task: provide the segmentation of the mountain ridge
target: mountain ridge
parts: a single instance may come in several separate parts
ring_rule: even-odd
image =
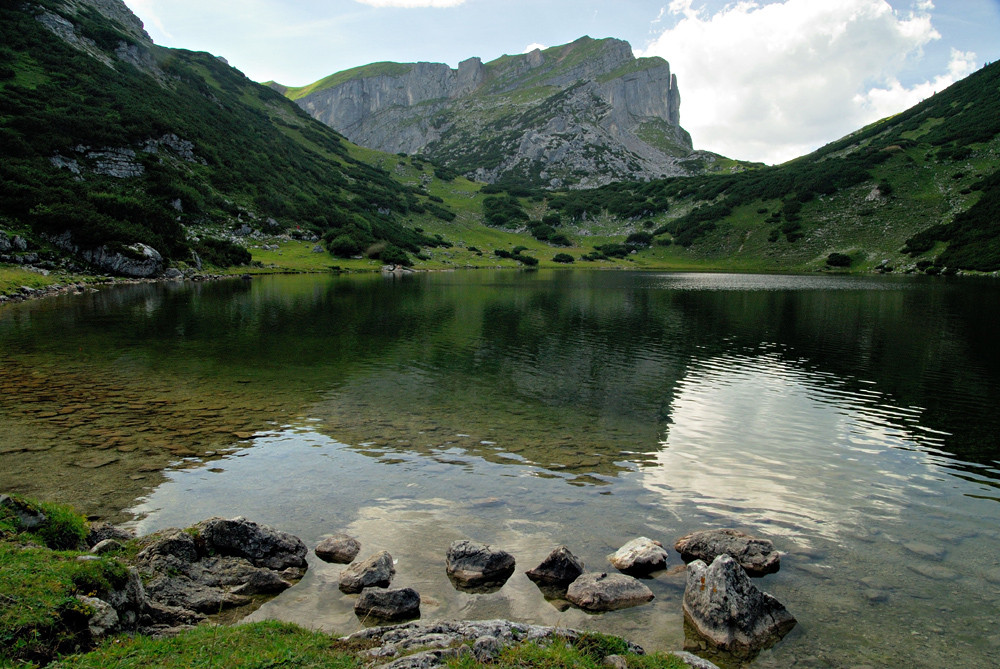
[[[569,44],[512,56],[506,55],[484,64],[477,56],[462,61],[455,70],[442,63],[376,63],[339,72],[301,88],[267,82],[312,115],[360,145],[386,152],[422,155],[470,178],[487,183],[519,183],[536,187],[585,188],[617,181],[703,173],[710,166],[728,170],[738,164],[710,153],[694,151],[689,134],[680,126],[680,91],[668,62],[658,57],[636,59],[628,42],[612,38],[596,39],[585,36]]]

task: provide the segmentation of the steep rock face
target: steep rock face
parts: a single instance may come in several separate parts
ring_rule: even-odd
[[[680,94],[669,64],[661,58],[635,58],[628,42],[614,39],[595,40],[585,37],[570,44],[516,56],[505,56],[484,65],[477,57],[462,62],[455,71],[443,64],[423,63],[410,64],[380,63],[340,73],[302,89],[273,86],[295,100],[307,112],[359,144],[387,152],[421,153],[471,177],[485,182],[518,181],[549,187],[573,186],[588,187],[620,180],[691,174],[695,169],[689,159],[710,157],[693,151],[689,134],[680,127]]]

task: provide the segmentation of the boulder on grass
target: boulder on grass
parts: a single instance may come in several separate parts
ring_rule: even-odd
[[[780,565],[780,555],[770,540],[759,538],[734,529],[719,529],[694,532],[678,539],[674,546],[686,564],[698,559],[710,565],[719,555],[729,555],[752,576],[760,576],[779,571]]]
[[[526,572],[527,577],[538,585],[547,586],[567,586],[584,573],[584,564],[565,546],[560,546],[555,549],[536,567]]]
[[[497,588],[505,583],[515,569],[515,559],[511,554],[488,545],[465,540],[459,540],[452,543],[447,552],[446,565],[448,576],[457,587],[464,589]]]
[[[409,620],[420,616],[420,596],[413,588],[398,588],[394,589],[374,588],[369,587],[362,590],[361,594],[354,607],[356,615],[360,618],[369,618],[381,621],[392,621]]]
[[[351,565],[342,572],[338,588],[345,593],[360,593],[363,589],[372,587],[387,588],[390,584],[395,571],[391,555],[386,551],[382,551],[365,560]]]
[[[585,610],[595,612],[617,610],[643,604],[653,599],[654,595],[650,589],[634,577],[623,574],[610,574],[602,572],[585,574],[576,579],[568,588],[567,599],[577,606]]]
[[[666,568],[668,554],[660,542],[652,540],[646,537],[639,537],[628,542],[607,558],[612,565],[621,572],[632,575],[642,576]]]
[[[796,620],[774,597],[758,589],[737,562],[729,555],[721,555],[714,560],[710,566],[699,560],[689,563],[683,606],[685,619],[696,633],[714,647],[738,657],[748,657],[775,643],[796,625]]]

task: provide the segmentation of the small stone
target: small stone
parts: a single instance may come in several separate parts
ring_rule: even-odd
[[[90,550],[91,553],[97,555],[103,555],[111,552],[120,551],[124,548],[122,544],[113,538],[109,538],[101,541],[95,545]]]
[[[560,546],[555,549],[536,567],[526,572],[527,577],[535,583],[543,585],[568,585],[584,573],[584,563],[580,560],[565,546]]]
[[[419,617],[420,613],[420,595],[413,588],[406,588],[388,589],[372,587],[367,587],[362,590],[361,594],[354,607],[357,616],[363,618],[373,618],[385,621],[394,621],[407,620]]]
[[[387,588],[390,584],[395,571],[391,555],[386,551],[382,551],[365,560],[351,565],[344,570],[341,575],[339,585],[340,590],[345,593],[359,593],[366,588],[374,587]]]
[[[448,575],[455,585],[463,588],[491,587],[504,584],[515,569],[515,559],[511,554],[488,545],[465,540],[459,540],[452,543],[447,552],[446,559],[446,567]]]
[[[321,559],[330,563],[340,563],[347,564],[353,561],[359,552],[361,547],[360,542],[356,539],[345,534],[338,534],[321,541],[314,550],[315,554]]]
[[[569,586],[566,597],[568,601],[587,611],[610,611],[639,605],[654,599],[652,591],[634,577],[623,574],[610,574],[602,572],[582,575]]]
[[[639,537],[628,542],[617,551],[607,557],[612,566],[626,574],[637,575],[647,575],[655,571],[664,569],[669,555],[660,542],[652,540],[646,537]]]
[[[628,667],[626,659],[620,655],[607,655],[602,662],[602,666],[608,667],[611,669],[627,669]]]

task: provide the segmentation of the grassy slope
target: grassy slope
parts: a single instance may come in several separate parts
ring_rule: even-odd
[[[729,175],[708,176],[643,183],[620,183],[595,190],[552,195],[549,206],[576,220],[612,217],[627,230],[641,230],[640,221],[650,221],[660,240],[674,240],[673,246],[655,246],[634,256],[635,266],[654,267],[808,271],[827,268],[826,260],[831,252],[850,255],[854,271],[868,271],[883,265],[908,270],[927,267],[992,271],[1000,269],[1000,251],[996,223],[998,169],[1000,165],[1000,118],[995,113],[995,101],[1000,90],[1000,64],[993,64],[906,112],[863,129],[816,152],[780,166]]]
[[[113,68],[57,39],[33,17],[34,10],[15,2],[0,5],[4,41],[0,53],[0,144],[5,158],[0,168],[0,228],[27,237],[46,262],[60,258],[43,236],[69,230],[79,245],[148,243],[174,262],[189,261],[192,248],[211,262],[211,253],[191,237],[226,237],[227,231],[248,223],[254,228],[296,229],[318,235],[348,233],[366,247],[383,240],[414,253],[432,241],[400,225],[400,220],[427,199],[351,155],[349,143],[271,89],[256,84],[208,54],[161,48],[134,38],[89,8],[75,13],[59,0],[42,0],[47,10],[60,13],[77,24],[77,32],[110,57]],[[82,145],[99,151],[107,147],[134,150],[145,171],[142,176],[122,179],[85,170],[82,179],[49,161],[56,154],[87,164],[86,153],[75,150]],[[193,143],[194,161],[182,159],[167,149],[151,154],[141,148],[146,141],[170,133]],[[116,59],[113,51],[124,43],[138,49],[150,64],[142,70]],[[172,206],[180,200],[181,212]]]

